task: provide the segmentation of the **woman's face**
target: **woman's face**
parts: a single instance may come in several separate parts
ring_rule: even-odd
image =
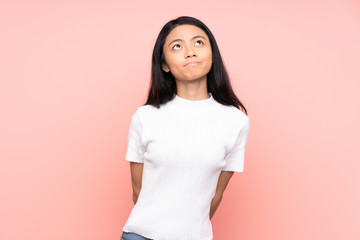
[[[180,25],[174,28],[167,36],[163,49],[166,62],[162,64],[163,70],[172,74],[176,80],[195,80],[200,79],[206,76],[210,70],[212,65],[212,54],[210,42],[205,32],[201,29],[193,25],[189,25]]]

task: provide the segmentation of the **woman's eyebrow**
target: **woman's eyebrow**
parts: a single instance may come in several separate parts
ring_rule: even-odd
[[[197,35],[191,38],[191,40],[192,40],[196,38],[202,38],[206,40],[207,39],[203,36],[201,35]],[[168,45],[169,46],[174,42],[179,41],[183,41],[183,39],[175,39],[171,41]]]

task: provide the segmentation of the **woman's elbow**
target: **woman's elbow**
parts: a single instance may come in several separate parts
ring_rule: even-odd
[[[133,191],[133,201],[135,205],[136,203],[137,202],[140,191]]]

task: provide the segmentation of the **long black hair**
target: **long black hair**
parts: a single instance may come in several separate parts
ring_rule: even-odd
[[[166,72],[162,70],[162,64],[165,60],[163,50],[163,46],[168,35],[176,26],[186,24],[193,25],[203,30],[207,35],[210,41],[212,52],[213,63],[209,72],[207,75],[207,88],[208,90],[216,101],[224,105],[231,105],[243,110],[247,115],[247,110],[235,94],[232,88],[227,71],[222,60],[220,52],[214,37],[211,32],[205,24],[199,20],[195,18],[187,16],[181,16],[166,23],[161,30],[157,38],[153,51],[152,57],[151,78],[151,82],[146,103],[143,105],[152,105],[158,108],[164,103],[173,99],[177,89],[175,80],[173,76],[170,72]]]

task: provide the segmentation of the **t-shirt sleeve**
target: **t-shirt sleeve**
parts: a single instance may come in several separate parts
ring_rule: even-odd
[[[131,119],[131,120],[128,133],[128,143],[126,157],[125,157],[127,161],[131,162],[144,163],[144,149],[143,145],[141,141],[142,129],[142,125],[140,121],[139,115],[139,111],[137,110],[133,115]]]
[[[247,144],[249,132],[249,117],[246,117],[246,119],[237,137],[237,139],[233,147],[232,148],[225,157],[226,164],[225,165],[222,170],[225,171],[243,172],[244,170],[244,165],[245,149]]]

